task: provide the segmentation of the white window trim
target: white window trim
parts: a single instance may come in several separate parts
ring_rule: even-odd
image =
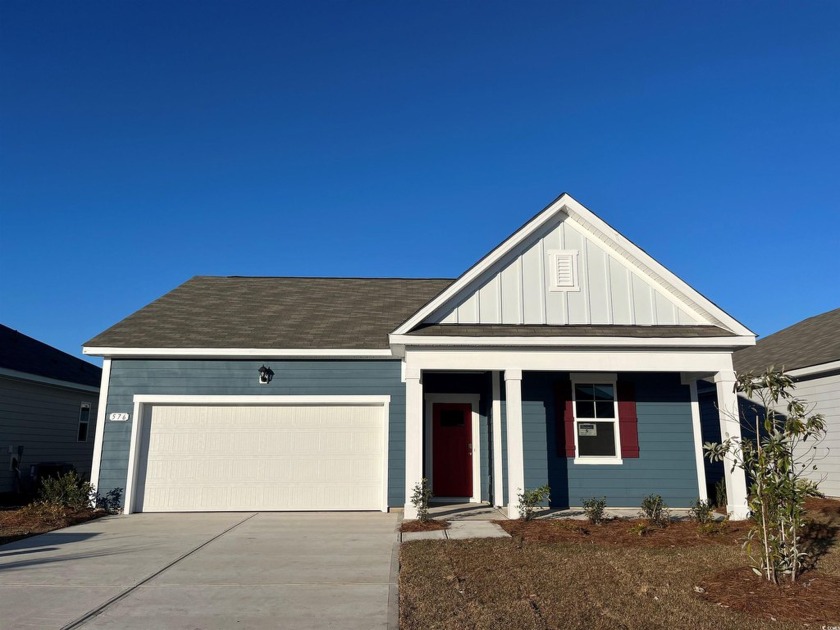
[[[575,456],[574,463],[584,465],[620,465],[624,462],[621,457],[620,423],[618,404],[617,378],[615,374],[571,374],[572,412],[573,410],[574,424]],[[615,426],[614,430],[615,442],[615,456],[581,456],[578,441],[578,422],[591,422],[595,421],[603,422],[611,419],[591,418],[577,419],[576,384],[612,385],[614,394],[614,416],[612,420]]]
[[[87,443],[89,440],[92,408],[92,404],[89,402],[81,402],[79,410],[79,419],[77,427],[77,443]],[[84,441],[78,438],[80,429],[83,424],[86,424],[85,435]],[[82,419],[82,413],[84,409],[88,409],[87,418],[84,422]]]
[[[549,291],[554,292],[580,292],[579,250],[548,250],[549,260],[550,280]],[[573,282],[572,286],[560,286],[557,271],[558,258],[562,256],[565,257],[570,257]]]
[[[425,452],[425,464],[426,476],[430,487],[433,487],[433,438],[432,434],[433,422],[433,405],[437,403],[446,403],[467,404],[471,405],[472,460],[472,497],[433,497],[437,499],[448,501],[464,501],[472,503],[481,503],[481,497],[481,452],[479,418],[479,395],[467,394],[443,394],[431,393],[425,395],[425,405],[426,413],[424,435],[426,445]]]

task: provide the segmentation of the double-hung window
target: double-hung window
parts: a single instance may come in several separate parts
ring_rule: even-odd
[[[88,437],[88,431],[90,420],[90,416],[91,404],[87,402],[82,402],[80,408],[79,422],[77,436],[77,442],[86,442]]]
[[[616,389],[615,380],[605,381],[584,377],[573,381],[573,393],[576,453],[576,463],[621,463],[621,456]]]

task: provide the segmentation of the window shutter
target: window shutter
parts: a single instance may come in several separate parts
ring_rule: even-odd
[[[556,452],[559,457],[575,457],[574,424],[574,417],[571,385],[571,381],[560,381],[557,386],[556,407],[556,424],[555,428],[556,438]]]
[[[639,458],[638,423],[634,387],[632,382],[618,381],[617,387],[619,426],[622,458]]]

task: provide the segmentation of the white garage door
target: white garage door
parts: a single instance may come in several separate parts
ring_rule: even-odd
[[[134,511],[159,512],[193,511],[310,510],[379,510],[385,507],[385,409],[380,405],[260,405],[246,406],[144,405],[143,421],[140,428]]]

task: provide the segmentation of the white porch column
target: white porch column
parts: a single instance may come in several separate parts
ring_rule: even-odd
[[[502,447],[501,388],[501,376],[499,371],[492,371],[492,411],[491,409],[493,444],[492,448],[493,454],[492,469],[493,495],[494,505],[501,508],[504,504],[503,468]]]
[[[689,384],[690,394],[693,434],[695,450],[695,462],[697,470],[699,499],[706,501],[708,496],[705,471],[705,457],[703,449],[701,418],[697,386],[697,380],[691,380]]]
[[[404,519],[417,519],[417,510],[411,502],[411,497],[414,491],[415,485],[423,479],[423,402],[421,369],[406,366],[405,371],[406,402],[405,421],[405,494]]]
[[[738,404],[738,397],[734,390],[734,386],[736,378],[734,371],[719,371],[715,375],[722,441],[730,438],[740,443],[741,435],[740,416]],[[733,520],[742,520],[748,517],[746,476],[743,469],[738,467],[733,468],[733,458],[729,454],[723,461],[727,498],[727,509]]]
[[[519,518],[519,502],[516,496],[524,490],[524,459],[522,421],[522,401],[521,390],[522,370],[506,370],[504,374],[506,391],[507,452],[508,474],[508,518]]]

